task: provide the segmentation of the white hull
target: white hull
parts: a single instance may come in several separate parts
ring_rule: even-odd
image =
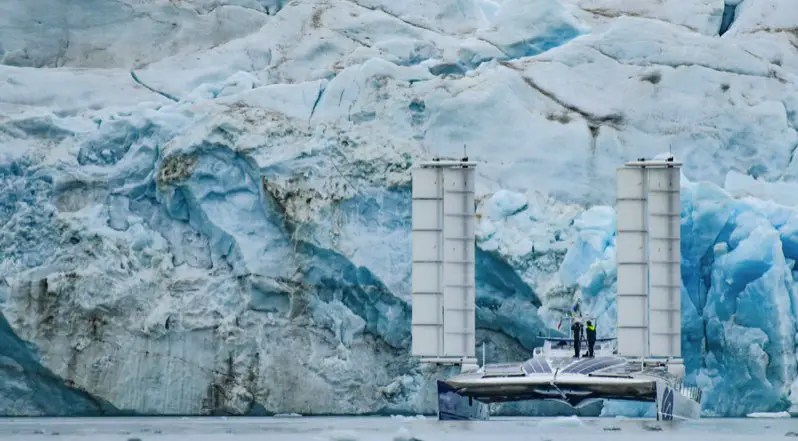
[[[639,369],[639,365],[616,356],[605,356],[594,359],[573,359],[566,357],[531,361],[521,364],[488,365],[474,372],[460,374],[439,383],[439,395],[445,399],[439,399],[439,416],[443,419],[478,419],[487,418],[487,403],[529,400],[551,400],[563,402],[577,408],[596,400],[611,399],[656,403],[658,419],[694,419],[700,417],[699,395],[695,389],[685,388],[662,368]]]

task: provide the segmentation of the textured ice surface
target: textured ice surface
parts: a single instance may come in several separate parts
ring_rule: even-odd
[[[23,2],[5,2],[0,7],[0,30],[3,36],[3,49],[0,53],[0,62],[7,65],[45,67],[77,66],[86,67],[115,67],[130,68],[147,64],[165,56],[205,49],[245,35],[257,29],[267,21],[268,13],[275,12],[280,0],[232,0],[221,2],[213,0],[199,0],[188,2],[158,0],[154,2],[90,0],[77,4],[65,4],[54,7],[48,0],[28,0]]]
[[[724,6],[724,0],[699,0],[687,2],[676,0],[664,0],[653,2],[642,2],[634,0],[565,0],[562,2],[574,6],[574,13],[580,18],[600,27],[622,15],[651,18],[683,26],[694,31],[707,35],[715,35],[719,32]]]
[[[72,389],[64,386],[63,380],[42,366],[31,354],[31,349],[14,334],[4,317],[0,317],[0,377],[0,408],[13,411],[14,413],[32,416],[53,415],[92,415],[100,413],[112,413],[116,410],[109,404],[82,391]]]
[[[209,1],[93,1],[83,6],[17,0],[0,4],[0,310],[9,327],[0,336],[0,389],[26,391],[0,407],[3,414],[92,413],[120,410],[152,414],[415,413],[435,411],[434,380],[449,371],[419,365],[409,357],[410,164],[437,154],[478,160],[477,340],[491,362],[526,359],[542,333],[556,333],[559,320],[578,295],[598,321],[600,335],[614,335],[614,169],[624,160],[671,151],[685,161],[682,220],[684,350],[689,380],[703,386],[705,415],[743,415],[753,412],[798,411],[796,368],[798,223],[795,194],[798,109],[795,5],[788,1],[746,0],[738,5],[723,37],[718,36],[727,6],[721,0],[642,2],[619,0]],[[649,411],[611,403],[593,413],[639,415]],[[556,411],[555,407],[503,406],[498,412]]]

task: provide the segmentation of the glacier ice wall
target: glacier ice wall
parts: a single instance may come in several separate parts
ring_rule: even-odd
[[[107,402],[77,388],[55,375],[39,363],[35,355],[36,350],[20,339],[15,334],[4,317],[0,316],[0,406],[5,414],[37,416],[49,415],[68,416],[84,416],[118,414],[117,410]],[[0,286],[4,299],[8,286]]]
[[[20,0],[0,5],[0,350],[0,387],[20,398],[0,403],[1,414],[85,414],[135,412],[148,414],[413,413],[434,411],[434,379],[447,371],[418,364],[409,357],[410,165],[435,154],[478,160],[477,340],[491,362],[527,358],[542,333],[552,332],[578,292],[606,335],[614,332],[614,174],[622,160],[670,151],[685,160],[683,198],[684,347],[689,379],[704,387],[706,415],[741,415],[752,411],[797,410],[795,265],[798,242],[795,147],[798,143],[798,43],[795,5],[787,1],[764,0],[643,3],[611,0],[284,1],[208,0],[143,2],[94,0],[86,8]],[[734,18],[720,37],[725,3],[736,5]],[[504,406],[503,413],[528,413],[529,406]],[[625,411],[611,402],[604,414]]]
[[[798,327],[798,293],[793,276],[796,258],[795,249],[791,246],[790,225],[796,215],[795,209],[750,199],[734,200],[724,193],[697,185],[691,188],[684,203],[689,215],[682,225],[683,233],[688,238],[690,253],[682,256],[694,270],[683,280],[689,296],[687,350],[689,354],[703,354],[701,360],[694,356],[687,361],[699,385],[707,391],[705,406],[711,415],[742,414],[752,409],[749,403],[757,403],[771,411],[786,410],[796,398],[793,390],[796,384],[796,339]],[[718,379],[720,371],[728,378],[736,379],[735,385]],[[714,236],[713,241],[695,242],[695,238]]]

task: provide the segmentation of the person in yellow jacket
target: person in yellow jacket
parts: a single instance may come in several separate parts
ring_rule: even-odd
[[[596,328],[594,324],[589,320],[588,320],[586,324],[586,336],[588,347],[588,357],[594,357],[594,348],[596,340]]]

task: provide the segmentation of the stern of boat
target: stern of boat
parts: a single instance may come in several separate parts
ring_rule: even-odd
[[[701,410],[700,402],[701,396],[701,390],[696,387],[685,386],[680,383],[674,384],[659,380],[657,383],[657,397],[656,401],[657,411],[657,419],[662,421],[699,419]]]

